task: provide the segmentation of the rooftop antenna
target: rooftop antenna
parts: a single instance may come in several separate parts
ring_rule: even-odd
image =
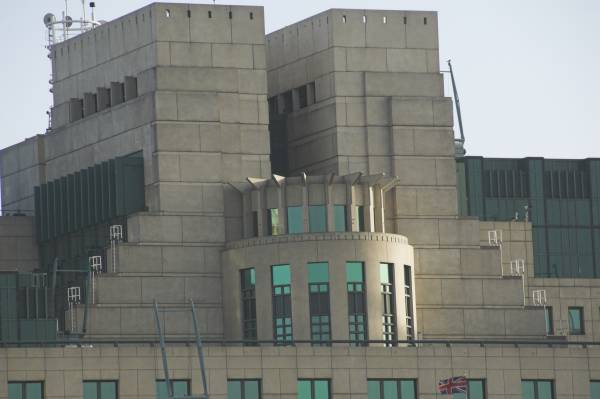
[[[450,75],[453,89],[453,93],[456,109],[459,125],[460,134],[460,138],[455,140],[455,155],[458,157],[464,157],[466,153],[464,146],[465,141],[460,104],[457,88],[452,68],[451,59],[446,62],[448,63]]]

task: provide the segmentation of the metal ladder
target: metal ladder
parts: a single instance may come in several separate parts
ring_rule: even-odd
[[[167,390],[168,399],[209,399],[207,384],[202,342],[199,333],[195,305],[192,299],[190,301],[190,305],[195,336],[195,340],[200,368],[203,388],[203,394],[199,396],[192,396],[188,395],[180,396],[175,396],[169,375],[168,363],[165,344],[165,337],[162,330],[160,320],[159,313],[175,312],[188,311],[186,310],[175,309],[167,310],[159,310],[158,304],[156,300],[154,300],[154,310],[155,320],[161,351],[165,382]]]

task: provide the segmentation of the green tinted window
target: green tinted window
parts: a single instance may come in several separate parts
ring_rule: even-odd
[[[343,232],[347,231],[347,216],[346,209],[347,209],[345,205],[334,205],[334,224],[336,232]]]
[[[364,282],[363,271],[363,262],[346,262],[346,275],[348,283],[353,282]]]
[[[389,264],[385,263],[380,263],[380,282],[383,283],[389,283],[391,282],[390,275],[390,269]]]
[[[259,381],[257,380],[247,380],[249,381],[244,381],[244,398],[242,399],[259,399],[260,397],[260,392]]]
[[[242,398],[242,394],[241,381],[228,381],[227,388],[227,394],[228,399],[240,399]]]
[[[380,381],[370,380],[368,382],[368,399],[380,399]]]
[[[590,384],[590,398],[593,399],[600,399],[600,381],[591,381]]]
[[[552,381],[546,380],[522,380],[522,399],[553,399],[553,387]]]
[[[522,381],[522,399],[536,399],[535,394],[534,381]]]
[[[84,381],[83,386],[83,399],[117,399],[118,396],[117,391],[117,381]]]
[[[297,387],[297,399],[329,399],[329,380],[298,380]]]
[[[176,395],[183,395],[181,396],[189,395],[189,380],[170,380],[173,388],[173,394]],[[157,399],[167,399],[168,397],[167,387],[164,380],[156,380],[156,391]]]
[[[416,399],[416,381],[414,380],[401,380],[401,399]]]
[[[260,399],[260,387],[259,380],[229,380],[227,387],[227,394],[228,399]]]
[[[368,380],[368,399],[416,399],[416,380],[408,379],[391,379],[387,380]]]
[[[22,393],[23,389],[23,384],[21,383],[8,383],[8,399],[23,399]]]
[[[568,318],[569,328],[570,334],[584,334],[583,327],[583,308],[579,307],[569,307],[568,312]]]
[[[8,382],[8,399],[43,399],[43,382]]]
[[[288,226],[288,230],[289,234],[293,234],[304,233],[303,211],[301,206],[287,207]]]
[[[317,263],[310,263],[307,265],[308,269],[308,283],[316,283],[327,282],[329,281],[328,268],[328,262],[319,262]]]
[[[314,205],[309,207],[309,231],[313,233],[318,232],[323,232],[327,231],[327,224],[326,209],[324,205]]]
[[[315,380],[314,383],[314,399],[329,399],[329,381],[327,380]]]
[[[383,381],[383,399],[399,399],[398,396],[398,392],[397,381],[393,380],[387,380]]]
[[[536,399],[552,399],[552,383],[549,381],[539,381],[538,384],[538,398]]]
[[[272,285],[284,285],[291,284],[291,278],[290,265],[273,265],[272,268]]]
[[[299,380],[297,384],[297,398],[300,399],[312,399],[311,381],[307,380]]]
[[[97,382],[84,382],[83,385],[83,399],[98,399],[98,386]]]

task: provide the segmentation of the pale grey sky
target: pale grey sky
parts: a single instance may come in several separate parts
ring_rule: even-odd
[[[600,157],[600,77],[598,72],[600,54],[600,1],[594,0],[329,0],[278,1],[273,0],[236,0],[228,4],[252,4],[265,6],[267,33],[329,8],[367,8],[380,9],[435,10],[439,12],[440,40],[440,60],[452,59],[459,88],[469,155],[505,157],[540,156],[560,158]],[[0,68],[4,93],[0,99],[0,148],[16,143],[27,137],[44,132],[47,124],[46,110],[51,103],[49,92],[50,64],[44,48],[45,34],[42,17],[47,11],[59,15],[64,8],[64,0],[20,0],[7,7],[0,16],[1,41],[0,50],[4,57]],[[96,0],[96,18],[110,20],[148,4],[149,0]],[[80,0],[70,0],[71,15],[79,18]],[[447,95],[452,94],[448,86]]]

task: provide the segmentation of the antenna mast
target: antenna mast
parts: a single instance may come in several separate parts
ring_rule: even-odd
[[[454,76],[452,67],[451,60],[447,61],[449,68],[453,90],[453,94],[456,108],[459,125],[460,134],[460,138],[455,140],[455,152],[457,156],[461,157],[465,155],[466,151],[464,147],[465,139],[462,121],[462,118],[460,104],[457,88]]]

